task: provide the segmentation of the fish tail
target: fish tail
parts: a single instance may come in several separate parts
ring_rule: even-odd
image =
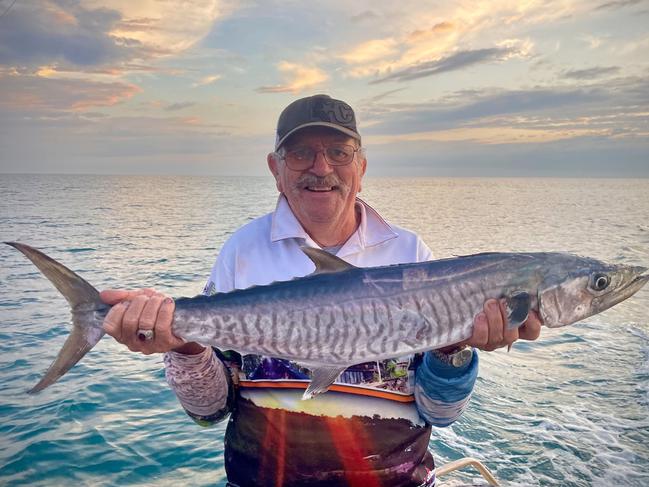
[[[71,332],[59,353],[45,374],[35,386],[27,392],[32,393],[37,393],[55,382],[79,361],[101,338],[105,334],[102,325],[103,319],[109,307],[102,302],[96,289],[77,274],[43,253],[27,245],[15,242],[4,242],[22,253],[47,277],[68,302],[71,308],[73,326]]]

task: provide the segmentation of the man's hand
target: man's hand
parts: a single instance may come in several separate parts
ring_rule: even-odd
[[[178,351],[194,348],[187,346],[196,344],[186,344],[172,333],[171,328],[175,307],[173,299],[150,288],[130,291],[118,290],[108,290],[100,292],[100,297],[104,303],[114,306],[109,310],[103,324],[104,330],[117,341],[127,346],[132,351],[147,354],[166,352],[181,347]],[[142,340],[138,335],[138,330],[153,330],[153,338],[149,340]]]
[[[528,318],[519,328],[507,329],[507,315],[504,300],[499,301],[494,299],[489,299],[484,304],[484,310],[477,315],[474,320],[474,327],[472,337],[463,343],[485,351],[492,351],[498,348],[511,346],[517,339],[531,340],[535,340],[539,337],[541,328],[541,322],[534,311],[530,311]]]

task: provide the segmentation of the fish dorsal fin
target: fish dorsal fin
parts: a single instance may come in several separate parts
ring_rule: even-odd
[[[310,399],[314,396],[325,392],[338,377],[347,367],[347,365],[340,366],[324,366],[320,365],[312,368],[312,377],[310,382],[302,397],[303,401]]]
[[[311,260],[315,264],[316,268],[314,274],[331,273],[339,272],[355,268],[354,266],[335,256],[323,250],[310,247],[302,246],[301,249]]]

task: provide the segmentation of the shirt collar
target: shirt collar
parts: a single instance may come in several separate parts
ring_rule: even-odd
[[[360,225],[344,244],[337,255],[343,257],[382,243],[398,236],[386,221],[369,205],[359,198],[356,198],[356,208],[360,209],[361,220]],[[315,247],[319,247],[306,232],[293,213],[284,195],[280,194],[275,211],[272,216],[271,233],[270,237],[273,242],[285,239],[297,238],[304,239],[307,244]]]

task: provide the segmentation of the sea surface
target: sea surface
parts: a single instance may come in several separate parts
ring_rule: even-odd
[[[188,419],[165,383],[161,357],[136,355],[107,337],[58,383],[37,395],[26,394],[51,363],[68,334],[68,303],[17,250],[0,247],[0,485],[59,486],[111,486],[224,485],[223,440],[225,422],[205,430]],[[517,342],[511,352],[481,353],[480,375],[469,409],[452,427],[434,430],[430,445],[439,465],[468,455],[483,461],[505,486],[649,486],[649,288],[615,308],[571,327],[544,331],[537,342]],[[151,177],[0,175],[0,241],[16,240],[38,247],[80,274],[99,289],[115,287],[153,287],[175,296],[199,294],[220,247],[236,228],[275,207],[276,190],[270,178]],[[649,266],[649,180],[366,178],[361,196],[392,222],[419,232],[439,258],[485,251],[568,251],[612,261]],[[479,481],[475,470],[442,478],[446,485]]]

